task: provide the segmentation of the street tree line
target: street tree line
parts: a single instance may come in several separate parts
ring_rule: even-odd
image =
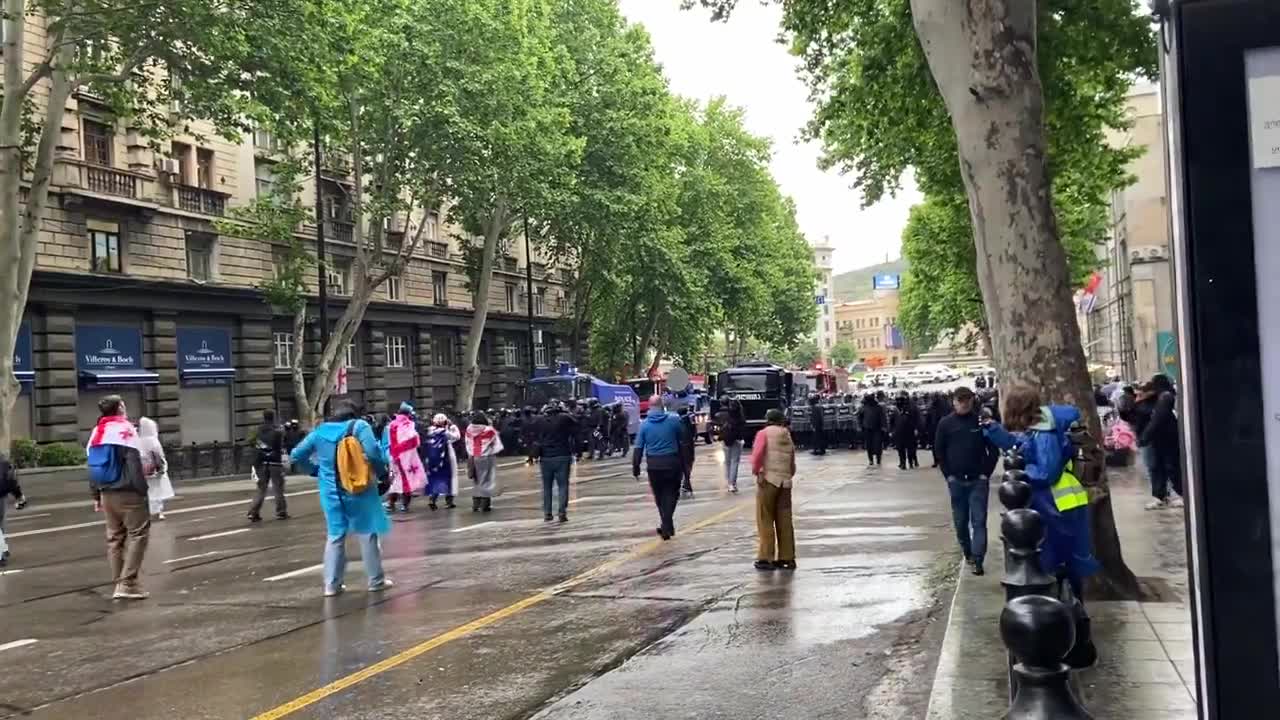
[[[1124,96],[1137,76],[1153,76],[1156,50],[1150,23],[1135,0],[1042,0],[1014,3],[990,0],[777,0],[783,7],[783,37],[798,56],[817,108],[808,131],[823,142],[826,163],[849,173],[869,204],[894,191],[909,170],[927,199],[913,210],[904,238],[904,254],[911,264],[899,317],[910,338],[927,345],[941,333],[973,323],[990,337],[994,363],[1004,383],[1030,383],[1045,399],[1080,406],[1094,438],[1102,437],[1072,300],[1073,290],[1096,264],[1093,244],[1105,238],[1110,194],[1130,181],[1125,167],[1141,149],[1109,147],[1106,132],[1126,128]],[[1139,583],[1122,558],[1100,453],[1093,447],[1083,482],[1089,490],[1095,553],[1104,567],[1094,586],[1112,597],[1138,597]],[[738,0],[685,0],[685,4],[709,6],[719,20],[729,16]]]
[[[542,254],[567,267],[572,309],[562,328],[574,348],[589,337],[590,356],[574,359],[603,373],[703,352],[715,331],[728,332],[742,345],[752,338],[792,345],[814,322],[812,263],[792,206],[768,173],[769,145],[746,130],[741,113],[721,100],[700,104],[673,95],[662,75],[644,29],[625,23],[614,0],[161,0],[140,4],[116,0],[4,0],[4,58],[41,56],[36,63],[6,63],[0,117],[0,408],[0,447],[8,445],[8,411],[19,391],[12,377],[13,348],[27,295],[68,97],[83,89],[102,99],[122,126],[149,139],[157,150],[202,119],[231,140],[256,127],[272,132],[283,149],[273,169],[273,188],[217,225],[220,232],[256,237],[273,245],[276,271],[261,284],[269,303],[293,315],[298,346],[303,347],[316,261],[297,230],[315,214],[300,188],[315,174],[308,155],[315,135],[345,194],[342,211],[352,226],[351,288],[313,367],[303,368],[306,353],[295,352],[294,382],[300,416],[309,423],[331,395],[343,356],[378,288],[405,269],[423,239],[426,213],[445,212],[450,225],[461,229],[476,307],[463,355],[459,406],[469,405],[476,384],[492,274],[501,250],[525,231]]]

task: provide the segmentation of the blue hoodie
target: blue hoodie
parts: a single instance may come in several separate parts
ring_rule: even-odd
[[[633,459],[633,473],[638,476],[641,456],[648,456],[648,467],[668,469],[680,467],[678,452],[681,429],[681,421],[679,417],[669,414],[663,410],[651,410],[642,424],[636,438]]]

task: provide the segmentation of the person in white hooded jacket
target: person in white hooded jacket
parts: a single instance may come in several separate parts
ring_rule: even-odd
[[[158,427],[154,420],[144,416],[139,422],[139,450],[144,471],[148,485],[148,499],[150,514],[158,520],[164,520],[164,502],[175,495],[167,469],[167,460],[158,435]]]

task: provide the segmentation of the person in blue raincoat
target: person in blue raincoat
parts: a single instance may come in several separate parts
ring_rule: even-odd
[[[370,592],[379,592],[393,585],[383,572],[381,554],[381,539],[390,531],[390,521],[382,504],[376,483],[371,482],[365,492],[353,495],[342,490],[337,480],[336,465],[337,445],[349,431],[360,443],[376,477],[386,472],[387,460],[369,423],[360,419],[354,404],[349,401],[340,401],[332,417],[307,435],[289,454],[295,467],[301,468],[318,479],[319,499],[327,523],[327,542],[324,553],[324,593],[326,597],[338,595],[344,590],[343,577],[346,566],[345,540],[348,534],[355,534],[359,540]]]
[[[1019,446],[1026,465],[1027,482],[1032,486],[1031,508],[1039,513],[1045,525],[1046,537],[1040,557],[1042,569],[1051,576],[1064,572],[1077,598],[1082,597],[1084,579],[1101,569],[1092,554],[1087,492],[1073,472],[1074,445],[1069,436],[1071,425],[1081,419],[1080,411],[1073,406],[1042,405],[1038,392],[1028,386],[1018,385],[1005,390],[1003,413],[1005,425],[993,421],[985,425],[984,432],[992,444],[1005,451]]]

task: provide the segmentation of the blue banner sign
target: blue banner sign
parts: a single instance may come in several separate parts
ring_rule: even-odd
[[[205,385],[222,385],[229,384],[236,374],[231,362],[231,340],[229,331],[220,328],[198,327],[177,329],[177,344],[178,366],[183,384],[188,386]]]
[[[146,385],[158,383],[158,375],[143,368],[141,331],[137,327],[106,325],[77,325],[75,334],[76,366],[81,380],[90,387],[122,385]]]
[[[15,352],[13,362],[13,374],[20,383],[34,383],[34,371],[32,347],[32,333],[30,323],[24,322],[20,326],[16,339]]]
[[[119,326],[78,325],[76,329],[75,340],[77,359],[77,369],[83,372],[136,370],[142,369],[142,333],[137,327]]]
[[[900,290],[901,278],[899,274],[876,274],[873,279],[873,290]]]

